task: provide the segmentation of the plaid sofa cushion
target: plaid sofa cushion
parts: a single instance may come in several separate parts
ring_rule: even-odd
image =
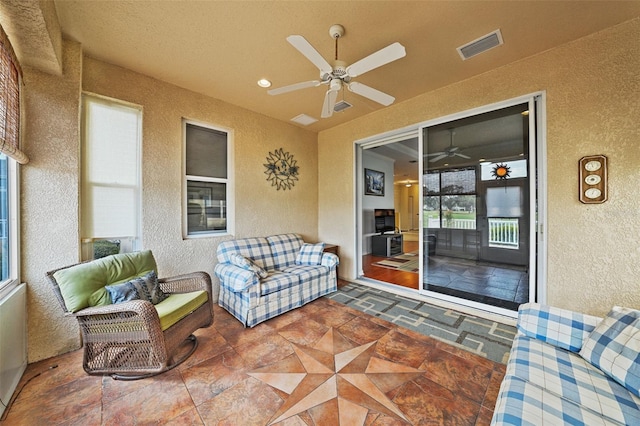
[[[560,397],[541,388],[517,377],[505,377],[500,390],[491,425],[501,426],[506,425],[531,426],[550,425],[591,426],[598,425],[620,425],[620,423],[609,421],[592,412],[585,407]]]
[[[300,249],[297,255],[295,262],[296,265],[321,265],[322,257],[324,249],[324,243],[310,244],[304,243]]]
[[[219,263],[232,263],[232,253],[236,253],[252,260],[258,266],[268,271],[274,269],[273,259],[270,245],[266,238],[258,237],[240,239],[225,241],[219,244],[217,250],[217,258]]]
[[[281,270],[286,267],[294,264],[298,253],[301,247],[304,242],[300,236],[296,234],[282,234],[280,235],[274,235],[266,238],[270,246],[274,264],[273,268],[277,270]]]
[[[268,272],[263,268],[259,266],[254,262],[250,259],[243,256],[238,253],[231,253],[230,256],[231,263],[239,267],[253,272],[257,274],[261,278],[265,278],[268,276]]]
[[[614,307],[589,336],[580,352],[581,356],[613,378],[636,395],[640,396],[640,311],[628,308]]]
[[[230,263],[220,263],[215,266],[214,271],[215,275],[220,279],[220,285],[229,289],[234,292],[242,292],[250,288],[259,284],[260,280],[259,276],[252,271],[238,267]]]
[[[520,305],[518,313],[517,328],[519,332],[525,335],[574,352],[579,352],[582,347],[583,342],[602,319],[576,312],[534,303]]]
[[[291,287],[298,284],[300,281],[298,275],[276,271],[268,276],[266,279],[261,280],[261,286],[260,295],[263,296],[283,290]]]
[[[526,410],[518,415],[522,418],[531,420],[532,424],[564,424],[555,418],[557,409],[563,415],[562,410],[573,405],[580,406],[581,416],[585,419],[595,416],[601,419],[597,422],[574,421],[572,416],[565,420],[565,424],[640,424],[640,400],[621,385],[606,375],[577,354],[523,335],[516,335],[504,377],[524,381],[527,385],[521,388],[527,391],[522,395],[513,397],[519,390],[510,392],[514,400],[510,401],[507,408],[514,416],[517,407],[523,399],[530,400],[528,404],[522,405],[522,409],[533,404],[537,397],[539,407],[551,410],[539,419],[555,419],[557,421],[535,422]],[[545,401],[558,401],[548,406]]]
[[[308,265],[295,265],[287,268],[282,271],[291,274],[297,275],[302,283],[320,279],[322,276],[330,274],[328,268]]]

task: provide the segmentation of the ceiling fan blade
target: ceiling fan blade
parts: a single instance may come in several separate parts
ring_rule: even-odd
[[[442,154],[428,161],[431,162],[436,162],[442,159],[447,157],[447,154]]]
[[[316,81],[310,81],[298,83],[269,90],[266,92],[270,95],[277,95],[297,90],[307,88],[319,86],[323,82],[315,80]]]
[[[456,153],[452,154],[454,155],[462,158],[468,159],[472,158],[471,157],[464,154]]]
[[[346,68],[346,73],[351,77],[356,77],[376,68],[406,56],[406,51],[403,45],[401,45],[398,41],[354,63]]]
[[[350,91],[370,99],[385,106],[392,104],[395,100],[395,98],[385,93],[358,82],[352,82],[347,85]]]
[[[299,35],[292,35],[286,38],[286,40],[301,53],[319,69],[322,75],[326,74],[330,74],[333,70],[331,66],[318,52],[305,38]]]
[[[442,155],[447,153],[443,151],[441,151],[439,152],[430,153],[426,154],[427,157],[432,156],[437,156]]]
[[[325,95],[325,97],[322,109],[321,118],[328,118],[332,116],[334,109],[338,92],[332,90],[328,90]]]

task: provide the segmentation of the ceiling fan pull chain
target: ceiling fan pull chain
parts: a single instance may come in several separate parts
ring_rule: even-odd
[[[336,37],[335,40],[335,59],[337,62],[338,58],[338,41],[339,37]]]

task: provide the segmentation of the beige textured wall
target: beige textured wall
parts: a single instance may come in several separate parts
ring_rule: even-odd
[[[182,239],[182,190],[182,140],[181,121],[183,117],[231,129],[234,133],[236,224],[236,237],[261,236],[286,232],[300,233],[308,241],[317,241],[318,194],[317,145],[316,134],[244,109],[87,57],[82,58],[80,45],[65,42],[65,73],[61,78],[36,72],[26,71],[26,149],[32,161],[23,171],[23,278],[30,284],[29,313],[29,362],[35,361],[80,347],[75,320],[64,320],[43,280],[45,271],[78,262],[79,106],[81,89],[143,106],[143,247],[154,251],[161,277],[198,270],[209,272],[214,280],[215,250],[221,238]],[[300,169],[299,180],[291,190],[277,190],[266,181],[264,164],[268,153],[280,148],[293,155]]]
[[[181,159],[182,145],[181,121],[183,117],[231,129],[234,133],[236,224],[236,237],[261,236],[284,232],[298,232],[307,240],[315,240],[317,236],[317,138],[314,133],[220,101],[176,87],[134,72],[86,57],[84,61],[83,90],[143,105],[143,246],[153,250],[162,276],[197,269],[213,273],[215,250],[220,239],[212,238],[183,240],[181,227],[182,171]],[[280,148],[293,155],[300,169],[299,180],[291,190],[277,190],[266,181],[264,164],[268,153]]]
[[[82,52],[79,44],[68,42],[63,47],[64,68],[61,76],[46,74],[29,67],[23,68],[23,147],[30,159],[29,164],[21,168],[21,239],[22,278],[28,285],[28,353],[30,362],[77,348],[79,343],[77,320],[63,317],[61,308],[44,278],[45,272],[78,261],[79,245],[78,220],[78,175],[79,123],[82,64]]]
[[[353,277],[354,253],[354,141],[388,131],[454,113],[542,90],[546,91],[548,198],[548,273],[547,280],[548,302],[554,305],[598,315],[605,314],[613,304],[640,308],[640,282],[637,276],[640,269],[640,229],[638,189],[640,185],[640,133],[638,123],[640,112],[640,22],[639,18],[516,63],[420,96],[319,134],[319,157],[320,203],[319,232],[320,238],[340,244],[342,275]],[[600,205],[584,205],[577,200],[578,161],[583,155],[604,154],[609,158],[609,201]]]

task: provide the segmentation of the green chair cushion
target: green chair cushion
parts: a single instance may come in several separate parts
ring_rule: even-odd
[[[176,323],[207,302],[208,298],[207,291],[202,290],[188,293],[174,293],[170,295],[163,301],[155,305],[160,321],[161,329],[164,331]]]
[[[128,281],[133,278],[143,275],[152,270],[157,270],[156,263],[150,250],[140,252],[117,254],[60,270],[54,273],[54,277],[59,287],[68,311],[73,313],[90,306],[89,301],[93,293],[107,285],[116,284]],[[100,297],[100,293],[92,298],[92,302],[98,301],[104,304],[104,296]]]

